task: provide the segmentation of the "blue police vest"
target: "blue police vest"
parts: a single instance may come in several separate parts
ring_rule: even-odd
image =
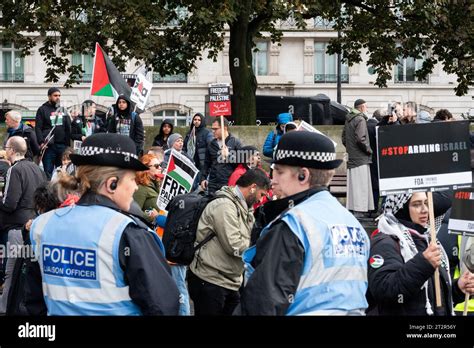
[[[129,289],[124,280],[124,274],[119,262],[119,243],[124,230],[130,223],[136,224],[132,219],[110,208],[99,206],[74,206],[57,209],[42,215],[35,219],[32,225],[30,235],[33,247],[41,269],[44,296],[48,311],[48,315],[142,315],[139,307],[133,303],[129,295]],[[160,248],[164,252],[161,242],[154,232]]]
[[[289,300],[290,304],[286,315],[363,315],[368,305],[365,296],[368,287],[367,272],[370,244],[368,236],[358,221],[327,191],[322,191],[312,196],[293,208],[283,213],[275,221],[283,220],[298,238],[303,246],[305,252],[303,269],[296,292]],[[254,270],[251,264],[256,252],[255,245],[245,251],[243,255],[247,280],[251,277]],[[262,230],[261,236],[268,232],[273,222]]]

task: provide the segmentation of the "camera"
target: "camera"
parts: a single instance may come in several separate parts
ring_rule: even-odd
[[[396,107],[395,103],[389,103],[387,109],[387,115],[392,116],[396,109]]]

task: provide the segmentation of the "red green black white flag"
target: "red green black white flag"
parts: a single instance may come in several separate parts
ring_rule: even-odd
[[[96,43],[94,62],[91,86],[91,96],[105,96],[117,98],[121,93],[129,97],[131,93],[131,89],[116,67],[98,43]]]

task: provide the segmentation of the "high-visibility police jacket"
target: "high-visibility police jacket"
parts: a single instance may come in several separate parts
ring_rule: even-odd
[[[464,242],[461,235],[457,236],[458,248],[459,252],[458,254],[460,259],[464,257],[464,254],[469,245],[472,245],[471,248],[474,247],[474,237],[464,237]],[[454,275],[454,279],[459,279],[462,275],[460,267],[463,262],[461,259],[455,270]],[[474,298],[471,298],[468,302],[468,311],[470,314],[474,313]],[[454,309],[455,311],[459,312],[463,312],[464,310],[465,303],[463,302],[457,304]]]
[[[119,259],[119,243],[125,228],[130,224],[135,222],[129,217],[113,209],[97,205],[93,206],[76,206],[61,208],[41,215],[33,222],[31,230],[31,242],[41,269],[44,296],[49,315],[141,315],[140,309],[130,298],[129,289],[124,280],[124,273],[120,266]],[[153,233],[162,251],[164,250],[159,238]]]
[[[283,220],[297,237],[304,248],[304,262],[302,272],[294,298],[290,299],[290,304],[286,315],[302,315],[363,314],[368,305],[365,296],[368,285],[367,274],[367,265],[370,247],[368,235],[358,221],[326,190],[313,195],[301,203],[283,213],[275,220],[262,230],[261,236],[270,232],[272,225],[278,221]],[[256,245],[245,251],[243,256],[246,270],[246,279],[250,278],[254,270],[251,264],[256,252]]]

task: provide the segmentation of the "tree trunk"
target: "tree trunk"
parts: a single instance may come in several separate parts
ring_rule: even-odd
[[[257,82],[252,67],[252,45],[253,35],[249,31],[249,6],[244,5],[240,14],[230,26],[229,59],[229,66],[232,83],[233,94],[232,113],[237,124],[244,125],[256,125],[256,96]]]

